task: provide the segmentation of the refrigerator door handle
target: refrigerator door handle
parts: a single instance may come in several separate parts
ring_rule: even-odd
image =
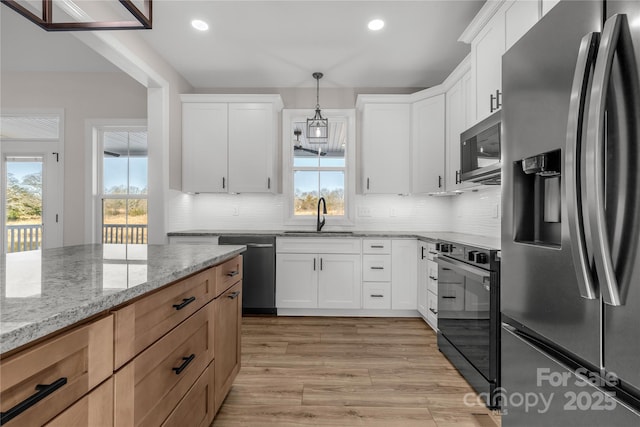
[[[605,213],[605,128],[606,124],[605,115],[607,96],[609,89],[614,58],[616,51],[630,47],[618,43],[623,28],[628,28],[626,14],[616,14],[609,18],[605,23],[602,34],[598,57],[595,68],[589,108],[589,112],[587,132],[587,141],[586,162],[591,171],[587,175],[587,186],[590,190],[587,195],[590,227],[593,245],[594,258],[599,279],[602,284],[601,289],[604,303],[614,306],[624,305],[620,295],[620,290],[613,263]],[[625,52],[619,56],[629,55]],[[631,58],[634,52],[630,52]]]
[[[597,299],[597,290],[591,272],[588,260],[588,253],[585,241],[585,225],[583,221],[581,182],[582,172],[581,157],[585,108],[585,103],[589,87],[589,78],[594,68],[600,34],[596,32],[586,34],[582,39],[578,55],[571,93],[567,129],[565,163],[566,189],[568,216],[568,221],[573,260],[577,275],[580,294],[585,299]]]

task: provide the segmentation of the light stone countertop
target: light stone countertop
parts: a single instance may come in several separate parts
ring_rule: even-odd
[[[419,240],[433,242],[443,241],[468,245],[491,250],[500,250],[501,243],[500,237],[476,235],[472,234],[453,232],[409,231],[373,231],[369,230],[353,231],[323,231],[319,232],[307,231],[283,230],[217,230],[196,229],[180,231],[169,232],[167,236],[188,236],[192,237],[199,236],[242,235],[254,236],[271,235],[279,237],[308,237],[312,238],[321,237],[336,237],[385,238],[415,238]]]
[[[83,245],[7,254],[0,257],[0,354],[14,349],[99,313],[104,312],[146,293],[231,258],[245,251],[247,247],[240,245]]]

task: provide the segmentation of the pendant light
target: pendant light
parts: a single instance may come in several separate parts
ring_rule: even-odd
[[[311,144],[326,144],[328,141],[328,119],[322,118],[319,102],[319,80],[323,77],[323,73],[316,72],[311,75],[317,80],[317,102],[315,112],[315,117],[307,119],[307,141]]]

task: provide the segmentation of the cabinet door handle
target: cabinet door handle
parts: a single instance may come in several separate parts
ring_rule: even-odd
[[[421,246],[421,259],[425,259],[425,247],[423,246]]]
[[[313,261],[313,270],[316,271],[316,258],[314,258]]]
[[[439,313],[432,308],[429,308],[429,312],[430,311],[435,315],[436,315]]]
[[[323,258],[320,258],[320,269],[322,272],[323,268]]]
[[[270,176],[267,181],[267,188],[270,189],[271,187],[271,181]]]
[[[0,413],[0,425],[5,424],[31,407],[63,386],[67,383],[67,377],[62,377],[50,384],[45,385],[41,384],[36,385],[35,388],[37,392],[6,411]]]
[[[224,190],[226,186],[226,182],[225,177],[222,177],[222,187]]]
[[[496,91],[496,110],[500,109],[502,105],[501,101],[501,97],[502,93],[498,88]]]
[[[461,183],[460,174],[460,170],[456,170],[456,184],[460,184]]]
[[[442,176],[439,175],[438,178],[438,188],[442,188]]]
[[[381,294],[371,294],[370,297],[375,298],[382,298],[385,296]]]
[[[184,308],[188,305],[196,300],[196,296],[192,296],[188,298],[184,298],[180,304],[176,304],[172,305],[176,310],[180,310]]]
[[[368,191],[370,188],[370,180],[371,179],[367,178],[367,183],[366,187]]]
[[[375,266],[371,266],[370,269],[375,270],[384,270],[384,267]]]
[[[234,292],[230,294],[227,296],[229,299],[233,299],[237,298],[240,294],[240,291],[234,291]]]
[[[232,271],[226,274],[229,277],[233,277],[239,274],[239,271],[237,270],[233,270],[235,271]]]
[[[190,356],[182,358],[183,362],[180,366],[176,368],[172,368],[172,369],[176,374],[177,375],[181,374],[181,373],[195,358],[195,354],[191,354]]]
[[[495,98],[493,94],[490,94],[490,112],[493,113],[494,111],[494,102]]]

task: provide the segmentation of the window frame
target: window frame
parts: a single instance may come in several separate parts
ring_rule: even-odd
[[[314,116],[314,110],[300,109],[284,109],[282,113],[282,146],[284,213],[284,224],[288,226],[316,226],[316,215],[298,216],[294,214],[295,203],[294,170],[318,170],[325,171],[340,170],[345,172],[344,203],[345,214],[341,216],[326,216],[326,226],[330,228],[334,226],[351,226],[355,225],[354,218],[356,172],[356,134],[355,127],[356,113],[355,109],[334,109],[322,110],[323,117],[330,119],[338,119],[345,120],[347,125],[347,141],[345,153],[345,168],[339,167],[293,167],[293,158],[295,139],[294,135],[289,131],[292,127],[292,123],[301,121],[306,122],[306,118]]]
[[[147,194],[104,194],[103,175],[103,154],[104,150],[103,137],[104,132],[147,132],[147,148],[149,144],[148,137],[148,129],[146,120],[123,119],[118,120],[91,121],[87,126],[88,139],[92,142],[92,150],[87,150],[90,160],[86,163],[92,166],[87,169],[88,180],[87,191],[86,221],[85,236],[89,243],[102,244],[103,223],[102,212],[104,199],[123,199],[127,200],[140,199],[146,199],[148,210],[150,197],[149,190],[149,155],[147,155]],[[148,240],[148,226],[149,218],[147,215],[147,242]]]

